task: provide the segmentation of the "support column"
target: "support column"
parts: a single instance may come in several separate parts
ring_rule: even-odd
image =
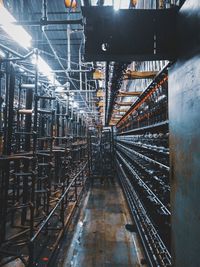
[[[199,255],[200,247],[200,210],[199,206],[200,200],[200,74],[200,36],[199,32],[200,18],[200,3],[196,0],[187,0],[180,12],[178,29],[179,35],[179,47],[178,45],[179,58],[169,72],[169,116],[170,138],[171,176],[171,199],[172,221],[172,254],[173,262],[172,266],[176,267],[191,266],[200,266],[200,259]]]

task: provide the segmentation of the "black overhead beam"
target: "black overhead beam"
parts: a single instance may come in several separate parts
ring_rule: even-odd
[[[89,7],[82,7],[83,15],[85,19],[84,32],[86,37],[85,50],[85,60],[90,61],[127,61],[134,60],[134,61],[174,59],[176,55],[176,23],[178,8],[165,9],[161,10],[144,10],[134,9],[120,10],[117,12],[111,7],[104,7],[93,6]]]
[[[27,26],[39,26],[56,25],[67,25],[71,24],[82,25],[83,23],[82,19],[75,20],[75,19],[73,20],[48,20],[32,21],[23,21],[13,22],[13,24]]]
[[[67,38],[49,38],[50,41],[67,41]],[[82,38],[72,38],[69,40],[74,41],[82,40]],[[41,42],[41,40],[33,40],[36,42]]]
[[[66,12],[60,11],[55,12],[57,11],[53,12],[47,12],[47,15],[72,15],[77,14],[75,15],[80,14],[82,13],[79,11],[75,11],[68,13],[65,11]],[[42,12],[30,12],[27,14],[32,15],[42,15]]]
[[[59,46],[67,46],[67,43],[52,43],[52,45]],[[40,46],[47,45],[49,46],[50,45],[46,42],[41,43],[37,44]],[[71,46],[80,46],[80,43],[71,43]]]
[[[62,28],[58,29],[57,28],[55,29],[45,29],[46,32],[50,31],[51,33],[51,31],[54,32],[59,31],[57,32],[61,31],[65,31],[66,33],[66,28]],[[80,31],[83,31],[83,27],[82,29],[76,29],[77,33]]]

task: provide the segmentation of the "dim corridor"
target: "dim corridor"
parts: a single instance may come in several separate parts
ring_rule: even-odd
[[[131,223],[128,209],[120,187],[117,182],[113,183],[105,180],[103,185],[99,180],[96,180],[93,185],[85,201],[78,223],[74,232],[72,240],[69,246],[68,251],[65,256],[65,249],[61,250],[63,254],[59,259],[58,267],[62,267],[128,267],[132,267],[145,266],[140,264],[143,258],[138,238],[136,233],[131,233],[126,230],[125,225]]]

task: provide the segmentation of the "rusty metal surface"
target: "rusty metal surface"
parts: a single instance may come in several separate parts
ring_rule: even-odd
[[[200,247],[200,211],[199,207],[200,197],[200,144],[199,140],[200,136],[200,68],[200,58],[199,54],[200,40],[199,36],[200,14],[200,2],[195,0],[187,0],[181,10],[179,18],[179,59],[169,72],[169,116],[170,138],[171,184],[171,199],[172,221],[172,245],[173,267],[181,267],[200,266],[200,259],[199,255]]]
[[[57,266],[68,267],[132,267],[145,266],[140,264],[141,259],[143,259],[143,255],[138,238],[136,233],[130,233],[125,229],[125,225],[131,221],[127,207],[120,188],[119,188],[118,184],[105,183],[103,186],[100,182],[95,182],[82,213],[72,239],[67,255],[63,255],[64,259],[63,263],[59,262]]]
[[[172,236],[173,244],[172,249],[174,262],[174,266],[179,267],[188,266],[200,266],[200,259],[199,255],[200,247],[200,230],[199,226],[200,222],[200,211],[199,207],[200,197],[200,181],[199,177],[200,169],[200,144],[199,140],[200,134],[200,104],[200,82],[199,78],[200,68],[200,60],[198,56],[186,62],[175,66],[171,72],[170,79],[169,101],[170,119],[170,143],[171,165],[172,172],[171,175],[171,188],[172,216]]]

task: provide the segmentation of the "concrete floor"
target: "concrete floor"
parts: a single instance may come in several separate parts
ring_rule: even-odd
[[[129,212],[121,190],[117,183],[106,182],[102,184],[96,179],[92,188],[88,194],[77,225],[73,234],[73,237],[67,251],[67,255],[62,255],[59,260],[56,266],[69,267],[130,267],[146,266],[139,264],[143,258],[143,254],[138,239],[137,234],[128,232],[125,228],[126,224],[131,223]]]

